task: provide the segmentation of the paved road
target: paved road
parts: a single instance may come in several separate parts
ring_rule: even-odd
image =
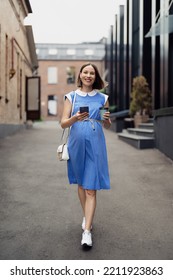
[[[117,135],[111,131],[105,131],[107,144],[112,188],[110,191],[99,191],[97,198],[97,209],[93,229],[93,239],[94,245],[91,251],[82,251],[80,244],[82,231],[81,226],[82,216],[75,185],[69,186],[66,174],[66,163],[56,160],[56,150],[60,136],[60,126],[54,122],[43,122],[35,123],[32,129],[27,129],[0,141],[0,259],[31,260],[55,259],[60,260],[89,260],[144,259],[148,260],[157,259],[173,259],[173,163],[156,149],[144,150],[137,150],[117,139]]]

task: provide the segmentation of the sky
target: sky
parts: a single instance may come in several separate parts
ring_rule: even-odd
[[[85,0],[87,1],[79,0],[30,0],[30,4],[32,9],[32,13],[25,19],[24,23],[27,25],[32,25],[35,43],[74,43],[91,42],[95,42],[99,41],[102,37],[108,37],[110,26],[114,24],[114,19],[119,10],[118,8],[120,4],[124,4],[126,0]]]

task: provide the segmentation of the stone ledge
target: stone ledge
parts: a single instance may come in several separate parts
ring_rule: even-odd
[[[167,107],[163,108],[156,110],[153,112],[154,118],[166,116],[173,115],[173,107]]]

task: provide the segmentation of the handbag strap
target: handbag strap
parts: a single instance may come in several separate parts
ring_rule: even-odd
[[[76,98],[76,91],[74,91],[74,96],[72,104],[71,117],[72,115],[74,110],[74,106]]]
[[[74,106],[76,98],[76,91],[74,91],[74,96],[72,104],[71,117],[72,115],[74,110]],[[64,128],[62,133],[61,140],[60,139],[61,143],[63,140],[66,128]],[[65,143],[67,143],[67,140],[69,135],[70,127],[68,127],[68,132]]]
[[[64,141],[63,140],[66,128],[62,130],[64,131],[62,133],[60,142]],[[66,139],[64,143],[67,143],[67,141],[69,134],[69,127],[68,129],[68,133]]]

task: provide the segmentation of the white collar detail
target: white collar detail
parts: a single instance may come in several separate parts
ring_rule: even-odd
[[[97,94],[97,91],[95,90],[90,91],[92,92],[84,92],[79,89],[78,90],[77,88],[76,93],[81,96],[85,96],[90,95],[88,96],[93,96]]]

